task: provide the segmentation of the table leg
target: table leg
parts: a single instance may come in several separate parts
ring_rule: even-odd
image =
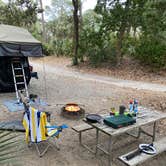
[[[156,141],[155,140],[156,134],[156,130],[157,122],[155,121],[153,125],[153,131],[152,142]]]
[[[82,132],[79,132],[79,142],[81,146],[82,144]]]
[[[95,155],[97,155],[98,148],[99,136],[99,131],[96,127],[96,146],[94,147],[96,147],[95,151]]]
[[[137,139],[140,138],[141,134],[141,128],[139,126],[137,136],[136,134],[132,134],[128,132],[125,133],[128,134],[128,135],[133,137]]]
[[[155,140],[156,135],[156,131],[157,121],[155,121],[154,123],[153,121],[152,132],[153,133],[149,133],[142,128],[140,128],[139,132],[138,137],[138,139],[141,133],[142,133],[152,138],[152,142],[156,141]],[[130,135],[131,135],[131,134],[130,133]],[[132,134],[132,136],[133,136],[133,135]]]
[[[112,137],[110,137],[109,142],[109,150],[108,148],[109,156],[108,154],[109,160],[108,158],[109,164],[107,165],[111,166],[113,161],[113,155],[112,151],[113,147],[113,141]]]

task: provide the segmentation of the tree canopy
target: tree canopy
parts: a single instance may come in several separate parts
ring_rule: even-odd
[[[44,49],[47,54],[55,54],[58,56],[64,55],[74,57],[78,62],[83,60],[85,58],[92,64],[96,66],[104,62],[106,62],[112,65],[116,65],[120,64],[124,56],[131,56],[140,60],[140,62],[150,65],[153,67],[166,67],[166,15],[166,0],[160,0],[156,1],[146,0],[97,0],[97,4],[94,10],[89,10],[83,13],[81,8],[84,1],[78,0],[52,0],[51,5],[46,7],[45,12],[48,19],[45,23],[46,35],[46,43],[44,43]],[[39,39],[41,39],[41,23],[39,18],[37,17],[38,9],[37,5],[31,0],[10,0],[9,3],[5,4],[0,0],[0,23],[22,26],[27,28]]]
[[[37,21],[37,7],[35,3],[31,0],[11,0],[6,4],[0,5],[0,22],[6,24],[20,26],[25,27],[29,27]]]

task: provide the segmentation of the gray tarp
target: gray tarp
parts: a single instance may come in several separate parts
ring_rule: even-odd
[[[0,56],[24,56],[28,57],[29,56],[33,56],[37,57],[38,56],[42,56],[42,47],[41,42],[37,40],[25,29],[19,27],[7,25],[0,24]]]

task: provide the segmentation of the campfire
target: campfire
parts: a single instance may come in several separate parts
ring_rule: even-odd
[[[73,103],[69,103],[67,104],[64,106],[63,106],[61,110],[62,116],[69,118],[72,118],[77,119],[83,117],[85,112],[84,109],[83,109],[77,104]]]

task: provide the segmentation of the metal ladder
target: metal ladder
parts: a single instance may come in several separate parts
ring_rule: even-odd
[[[29,98],[29,96],[27,84],[25,74],[23,63],[21,59],[19,58],[14,58],[11,60],[11,64],[13,76],[14,84],[15,88],[16,96],[18,103],[20,103],[20,99],[18,89],[19,91],[19,87],[17,86],[21,85],[24,85],[26,97]]]

